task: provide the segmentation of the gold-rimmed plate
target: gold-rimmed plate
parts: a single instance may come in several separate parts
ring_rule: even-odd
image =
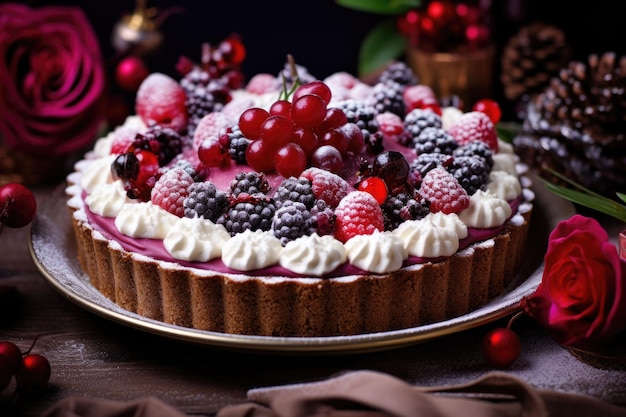
[[[534,205],[525,260],[526,270],[520,272],[517,280],[502,294],[476,310],[464,315],[444,321],[402,330],[346,336],[320,337],[277,337],[242,335],[205,331],[172,325],[146,318],[123,309],[112,302],[94,288],[78,263],[76,245],[64,186],[60,187],[52,193],[48,201],[40,205],[38,213],[31,226],[30,251],[36,266],[48,283],[63,296],[84,309],[108,319],[137,329],[166,337],[204,345],[243,351],[300,353],[304,354],[321,353],[337,354],[375,351],[396,348],[426,341],[479,326],[504,317],[518,311],[520,300],[533,292],[541,280],[543,269],[543,256],[549,233],[559,221],[566,219],[575,213],[573,205],[549,192],[537,178],[533,178]]]

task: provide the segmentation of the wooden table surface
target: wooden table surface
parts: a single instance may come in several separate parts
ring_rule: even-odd
[[[369,369],[388,373],[417,385],[429,386],[467,382],[493,370],[484,361],[479,351],[481,339],[490,328],[507,324],[504,319],[479,327],[405,347],[370,353],[330,355],[316,355],[239,352],[176,340],[134,329],[98,316],[69,301],[50,286],[38,271],[29,251],[30,227],[18,229],[5,228],[0,235],[0,286],[15,288],[21,300],[21,308],[10,306],[5,302],[0,313],[0,340],[12,341],[25,351],[37,337],[33,352],[47,356],[52,368],[50,381],[43,391],[30,395],[13,395],[14,383],[0,393],[0,416],[38,416],[59,400],[71,396],[117,400],[129,400],[152,395],[191,415],[214,415],[222,406],[244,402],[247,390],[251,388],[320,380],[347,370]],[[600,369],[582,362],[546,336],[533,320],[522,317],[514,326],[522,341],[522,356],[506,371],[522,378],[537,387],[587,395],[612,403],[626,406],[626,371],[617,369]],[[34,189],[39,205],[44,205],[52,188]]]

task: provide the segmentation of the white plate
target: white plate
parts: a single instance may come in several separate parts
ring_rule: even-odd
[[[75,239],[71,224],[70,211],[66,204],[65,187],[59,187],[44,204],[40,204],[37,215],[31,226],[30,252],[35,264],[46,280],[61,294],[76,304],[87,310],[106,318],[140,330],[167,337],[210,346],[249,351],[307,353],[349,353],[390,349],[425,341],[478,326],[509,315],[519,309],[519,303],[522,298],[532,293],[540,282],[543,270],[543,256],[549,233],[559,221],[568,218],[575,213],[573,205],[546,190],[539,179],[533,178],[533,190],[536,195],[527,246],[526,259],[523,263],[529,269],[522,272],[506,292],[480,308],[468,314],[444,321],[417,327],[394,331],[348,336],[320,337],[276,337],[229,334],[192,329],[168,324],[143,317],[121,308],[100,294],[90,283],[78,264]]]

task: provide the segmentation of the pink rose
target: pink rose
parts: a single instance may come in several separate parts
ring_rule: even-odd
[[[626,269],[619,256],[615,245],[609,242],[607,233],[595,219],[577,215],[559,223],[549,236],[547,252],[544,259],[544,270],[542,280],[535,293],[522,302],[527,313],[539,321],[556,341],[564,345],[582,349],[594,350],[603,347],[614,337],[626,329]]]
[[[105,73],[99,45],[88,20],[80,9],[71,7],[51,7],[31,8],[22,4],[0,4],[0,115],[0,137],[10,146],[31,154],[50,156],[61,156],[83,148],[94,140],[102,118],[102,101],[105,83]]]

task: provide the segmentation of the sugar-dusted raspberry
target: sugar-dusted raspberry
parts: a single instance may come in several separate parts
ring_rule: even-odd
[[[485,113],[477,111],[471,111],[465,113],[460,116],[456,120],[448,130],[448,131],[460,145],[464,145],[472,141],[478,140],[487,143],[494,153],[498,151],[498,136],[494,125],[489,117]]]
[[[279,91],[280,87],[280,82],[276,76],[268,73],[258,73],[251,78],[246,85],[245,90],[251,93],[260,95],[262,94],[274,92]]]
[[[393,140],[393,141],[405,144],[409,139],[408,131],[406,132],[402,118],[396,114],[389,112],[384,112],[376,115],[376,121],[379,125],[379,129],[382,133],[385,140]]]
[[[137,128],[121,126],[117,128],[112,132],[111,150],[111,154],[122,154],[127,152],[130,146],[134,141],[135,137],[138,132]]]
[[[355,190],[351,192],[340,201],[334,213],[336,218],[336,227],[334,236],[343,243],[357,235],[373,234],[376,230],[380,231],[384,231],[384,218],[382,210],[375,198],[367,192]]]
[[[234,124],[230,118],[221,112],[211,112],[203,117],[199,122],[194,132],[193,139],[193,148],[197,151],[204,140],[210,137],[219,137],[223,130]]]
[[[161,207],[167,211],[179,217],[183,217],[185,213],[184,202],[189,194],[189,188],[194,182],[193,178],[182,168],[173,168],[164,173],[157,181],[154,186],[151,193],[151,202]]]
[[[324,79],[324,83],[330,88],[333,93],[333,98],[339,94],[335,93],[339,91],[344,91],[344,100],[346,93],[349,97],[349,91],[354,87],[360,83],[360,80],[353,75],[347,72],[343,72],[335,72]]]
[[[440,166],[429,171],[423,178],[419,191],[420,195],[430,202],[430,212],[442,212],[446,214],[457,213],[468,207],[470,203],[470,198],[465,190],[459,183],[456,178],[444,168]]]
[[[187,129],[188,117],[185,92],[178,82],[169,76],[161,73],[152,73],[144,80],[138,89],[136,96],[135,107],[136,112],[146,124],[151,121],[164,126],[169,127],[179,132],[183,132]]]
[[[438,103],[437,98],[431,87],[421,84],[409,86],[403,91],[403,98],[406,106],[407,112],[409,112],[414,109],[418,108],[422,109],[429,105]]]
[[[322,169],[314,167],[312,167],[305,170],[300,176],[311,181],[313,193],[316,198],[325,201],[331,208],[335,208],[344,197],[354,189],[349,183],[338,175]]]

